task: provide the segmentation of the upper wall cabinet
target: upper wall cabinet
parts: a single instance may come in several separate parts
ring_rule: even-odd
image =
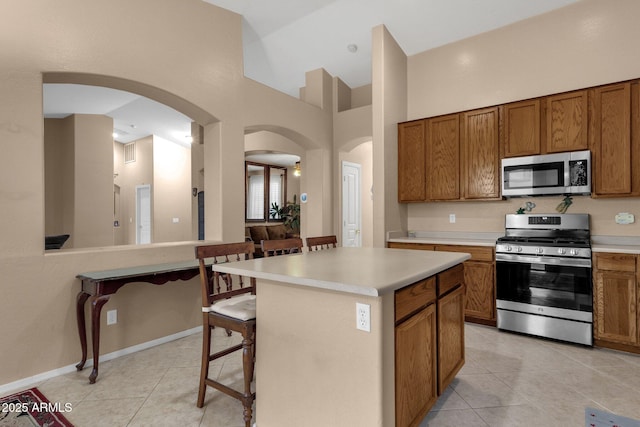
[[[427,133],[426,148],[427,158],[426,162],[428,166],[427,173],[427,200],[455,200],[460,199],[460,123],[459,114],[438,117],[427,120]]]
[[[498,107],[491,107],[462,113],[462,165],[462,185],[463,199],[479,200],[480,199],[500,199],[500,158],[498,122]]]
[[[412,122],[400,123],[398,126],[398,198],[400,202],[426,201],[426,164],[425,141],[426,131],[425,120],[417,120]]]
[[[544,151],[551,153],[584,150],[588,149],[588,114],[587,89],[578,91],[550,96],[546,98],[546,146]]]
[[[534,99],[525,101],[516,102],[504,105],[499,107],[501,123],[500,127],[502,144],[504,152],[503,157],[514,157],[541,154],[541,140],[540,136],[541,122],[541,103],[540,99]]]
[[[592,154],[592,169],[594,178],[592,196],[596,197],[635,196],[640,195],[640,166],[635,165],[640,157],[640,137],[638,133],[640,121],[640,92],[638,82],[630,82],[594,88],[590,90],[590,147]]]

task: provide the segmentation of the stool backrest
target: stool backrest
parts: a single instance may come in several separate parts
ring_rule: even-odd
[[[255,294],[255,278],[246,278],[242,276],[218,272],[212,270],[211,265],[243,260],[252,259],[255,248],[253,242],[238,242],[240,243],[202,245],[195,248],[195,254],[199,262],[200,277],[201,281],[202,301],[203,307],[209,307],[216,301],[247,293]]]
[[[337,246],[337,239],[335,235],[330,235],[326,236],[310,237],[306,238],[307,247],[309,248],[309,251],[336,248]]]
[[[295,253],[301,253],[303,245],[302,239],[298,238],[290,238],[288,239],[262,240],[261,243],[261,247],[265,257],[290,254]]]

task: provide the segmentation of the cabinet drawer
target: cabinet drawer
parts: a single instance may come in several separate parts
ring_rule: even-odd
[[[485,261],[490,262],[494,261],[494,247],[475,246],[453,245],[437,245],[435,248],[436,251],[441,251],[471,253],[471,260],[478,261]]]
[[[438,287],[437,291],[437,295],[440,296],[446,293],[459,285],[464,283],[464,268],[463,263],[442,272],[437,275],[437,283]]]
[[[423,250],[427,250],[432,251],[435,249],[435,245],[431,244],[414,243],[392,242],[388,242],[388,248],[404,249]]]
[[[395,321],[397,322],[431,303],[435,302],[436,296],[436,277],[430,277],[426,279],[399,290],[395,294]]]
[[[595,268],[599,270],[608,270],[619,271],[636,272],[636,256],[629,254],[615,254],[611,253],[609,254],[595,254]]]

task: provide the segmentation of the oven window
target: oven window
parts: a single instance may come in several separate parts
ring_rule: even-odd
[[[523,166],[508,166],[504,168],[504,172],[505,188],[510,189],[520,189],[544,187],[564,187],[564,162],[553,162],[549,163],[534,164]]]
[[[543,306],[583,311],[592,312],[592,294],[591,269],[587,267],[575,267],[538,264],[505,262],[497,261],[497,299]]]

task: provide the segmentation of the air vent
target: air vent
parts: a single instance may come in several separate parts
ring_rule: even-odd
[[[124,163],[128,163],[135,162],[136,160],[136,144],[137,143],[133,142],[131,143],[125,144],[124,149]]]

